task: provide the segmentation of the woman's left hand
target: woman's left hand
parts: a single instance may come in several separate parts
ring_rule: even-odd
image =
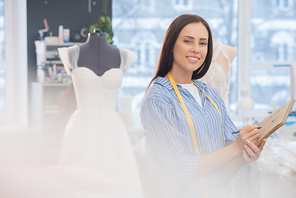
[[[247,142],[247,146],[246,144],[244,145],[243,156],[244,160],[248,163],[254,162],[255,161],[260,157],[261,151],[262,151],[266,141],[266,139],[263,139],[259,146],[258,147],[253,143],[249,141]]]

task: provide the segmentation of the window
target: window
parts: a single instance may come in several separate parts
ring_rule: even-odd
[[[145,6],[146,8],[146,10],[150,10],[154,8],[155,3],[154,1],[156,0],[134,0],[133,3],[134,1],[134,6],[138,6],[137,5],[141,6]]]
[[[17,27],[20,30],[26,30],[26,1],[8,0],[0,0],[0,116],[1,128],[9,129],[17,127],[27,127],[27,52],[27,38],[26,31],[19,32],[13,29]]]
[[[192,5],[192,0],[172,0],[172,4],[174,9],[178,10],[178,9],[182,10],[183,9],[191,9]]]
[[[183,13],[180,8],[190,7],[191,13],[197,13],[208,21],[213,33],[215,39],[225,44],[237,48],[238,44],[238,1],[228,0],[197,1],[187,0],[171,0],[171,4],[166,3],[169,1],[155,1],[155,10],[151,12],[145,7],[137,7],[136,3],[132,6],[131,1],[125,0],[113,0],[113,18],[114,44],[118,47],[128,49],[138,54],[138,60],[132,65],[124,76],[122,86],[121,97],[131,97],[131,101],[134,125],[140,125],[139,116],[140,105],[144,94],[149,83],[154,76],[164,37],[167,29],[170,24],[175,18]],[[230,101],[232,114],[236,114],[237,88],[237,59],[232,63],[231,82],[231,92]],[[130,9],[125,9],[129,6]]]
[[[251,88],[252,92],[251,93],[251,97],[255,102],[255,110],[267,110],[272,111],[273,109],[272,105],[275,104],[278,106],[283,104],[287,102],[290,97],[290,69],[288,68],[283,69],[279,68],[267,70],[260,69],[258,70],[252,70],[250,77]]]
[[[5,20],[4,4],[4,0],[0,0],[0,47],[1,45],[0,50],[0,59],[2,62],[5,58],[5,22],[4,18]]]
[[[276,0],[275,4],[276,8],[277,8],[282,11],[286,11],[290,9],[289,8],[293,7],[293,2],[294,4],[293,0]]]
[[[254,110],[271,111],[275,103],[278,107],[288,101],[290,97],[290,88],[291,84],[290,77],[290,70],[289,65],[294,62],[296,62],[296,56],[295,52],[296,48],[296,17],[295,6],[296,0],[276,0],[275,5],[272,1],[259,0],[255,1],[252,1],[251,20],[251,29],[252,33],[251,38],[251,47],[250,51],[251,60],[248,64],[251,71],[247,72],[251,75],[245,80],[250,83],[249,87],[250,87],[255,106]],[[278,11],[280,7],[280,12]]]
[[[135,9],[130,5],[132,12],[128,10],[121,10],[122,5],[130,1],[113,0],[113,8],[117,9],[113,14],[113,24],[115,36],[119,42],[115,43],[117,46],[130,49],[138,53],[139,59],[124,76],[124,82],[131,82],[125,84],[122,93],[128,93],[124,90],[133,85],[134,87],[132,97],[133,104],[137,104],[132,110],[139,109],[140,101],[144,92],[154,73],[165,32],[172,20],[185,12],[179,8],[190,4],[190,11],[186,13],[197,13],[208,21],[213,33],[213,37],[220,42],[238,49],[238,54],[232,65],[231,71],[230,102],[230,112],[232,117],[238,117],[242,116],[240,111],[237,111],[236,104],[239,97],[241,87],[247,87],[251,96],[255,103],[254,112],[249,112],[253,115],[260,116],[272,110],[274,105],[278,107],[288,100],[290,97],[291,80],[290,75],[290,64],[296,62],[296,0],[271,0],[273,1],[259,0],[248,1],[228,0],[224,1],[220,0],[201,1],[171,0],[171,6],[168,6],[167,1],[158,1],[155,12],[145,16],[145,7]],[[142,34],[147,31],[147,35],[153,35],[148,43],[143,41],[146,39],[137,39],[138,43],[134,45],[135,37],[130,35]],[[145,65],[150,68],[145,71],[137,69]],[[150,41],[154,42],[153,47],[149,46]],[[166,7],[166,12],[161,8]]]
[[[16,103],[15,105],[14,91],[13,70],[13,66],[14,61],[13,56],[13,45],[12,40],[13,42],[12,29],[13,20],[12,13],[12,2],[7,0],[0,0],[0,58],[0,114],[2,123],[6,123],[12,120],[14,116]]]
[[[5,61],[5,19],[4,4],[4,0],[0,0],[0,60],[1,62]],[[6,70],[4,69],[0,69],[0,112],[4,112],[6,109]]]
[[[275,56],[276,61],[280,61],[293,60],[293,56],[294,54],[292,50],[293,50],[293,42],[290,42],[294,40],[292,35],[287,31],[280,31],[282,30],[278,31],[272,36],[271,41],[270,48],[274,48],[274,50],[277,54],[277,56]]]

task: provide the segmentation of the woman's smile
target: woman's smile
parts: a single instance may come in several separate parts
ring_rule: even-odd
[[[201,59],[197,56],[186,56],[186,57],[189,61],[193,63],[196,63]]]

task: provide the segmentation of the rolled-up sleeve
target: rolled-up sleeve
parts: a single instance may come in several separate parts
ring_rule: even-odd
[[[166,182],[162,179],[167,178],[175,179],[175,182],[186,184],[195,178],[199,158],[196,154],[188,152],[188,145],[192,140],[177,130],[176,123],[175,112],[165,102],[157,100],[152,99],[148,100],[144,100],[141,106],[141,119],[142,125],[147,132],[146,145],[146,166],[149,173],[157,182]]]

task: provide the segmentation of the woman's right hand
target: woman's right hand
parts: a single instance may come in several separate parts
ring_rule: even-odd
[[[234,142],[235,149],[241,154],[242,153],[244,149],[244,145],[248,143],[248,141],[255,143],[257,140],[259,130],[257,129],[257,125],[248,125],[246,126],[240,130],[239,134],[238,134],[237,138]]]

